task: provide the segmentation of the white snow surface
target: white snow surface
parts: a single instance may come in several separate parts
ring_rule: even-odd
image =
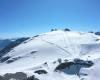
[[[100,36],[98,36],[92,33],[80,32],[73,31],[69,31],[57,30],[59,31],[54,31],[42,34],[36,37],[32,37],[26,41],[22,43],[14,48],[9,52],[2,57],[6,57],[8,56],[12,57],[10,59],[21,57],[19,59],[11,63],[7,64],[6,62],[0,63],[0,74],[2,75],[6,73],[24,72],[28,74],[26,75],[30,75],[29,76],[34,74],[39,80],[100,80],[100,41],[95,41],[98,39],[100,39]],[[89,75],[85,76],[80,76],[80,77],[76,75],[69,75],[63,72],[54,72],[55,67],[60,63],[55,62],[57,63],[53,64],[53,62],[58,60],[60,57],[63,61],[64,59],[71,60],[72,60],[76,58],[79,58],[83,60],[90,60],[94,62],[94,64],[92,67],[88,68],[83,68],[79,71],[82,73],[85,73]],[[33,72],[40,69],[43,69],[47,71],[48,72],[47,74],[43,74],[39,75]],[[47,64],[43,64],[46,62],[47,62]]]

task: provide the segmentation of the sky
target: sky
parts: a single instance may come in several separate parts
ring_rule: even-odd
[[[100,31],[100,0],[0,0],[0,37],[12,37],[27,36],[31,36],[45,32],[47,32],[51,30],[53,28],[61,29],[66,28],[68,28],[72,30],[79,31]]]

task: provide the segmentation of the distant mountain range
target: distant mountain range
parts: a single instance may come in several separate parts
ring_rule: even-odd
[[[13,41],[9,39],[0,39],[0,50],[1,50],[11,43]]]

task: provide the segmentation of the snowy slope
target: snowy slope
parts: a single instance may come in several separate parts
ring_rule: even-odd
[[[23,42],[19,45],[14,48],[9,52],[4,55],[3,55],[1,59],[2,59],[8,58],[5,61],[1,63],[0,64],[0,73],[1,75],[7,73],[24,72],[28,74],[26,75],[33,75],[33,74],[40,80],[99,80],[99,76],[100,74],[98,70],[100,65],[99,66],[100,60],[100,40],[99,42],[100,37],[92,33],[77,32],[73,31],[69,31],[57,30],[59,31],[54,31],[42,34],[32,37],[29,39]],[[87,74],[87,76],[81,75],[79,76],[75,74],[67,74],[62,71],[54,71],[56,67],[60,64],[59,61],[59,59],[61,59],[63,63],[65,60],[72,61],[77,58],[85,61],[88,60],[93,61],[94,65],[92,67],[88,68],[81,68],[80,73],[85,74]],[[40,75],[36,73],[33,72],[41,69],[46,70],[47,72],[47,74],[42,74]],[[95,77],[95,73],[98,73],[97,77]],[[65,70],[67,70],[66,68]]]

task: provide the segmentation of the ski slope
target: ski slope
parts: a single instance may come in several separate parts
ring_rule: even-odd
[[[37,36],[32,37],[29,39],[25,41],[19,45],[15,47],[9,52],[5,54],[2,58],[9,57],[7,56],[11,57],[9,59],[4,61],[5,62],[0,63],[0,74],[2,75],[8,73],[24,72],[29,76],[34,74],[39,80],[98,80],[100,79],[99,77],[100,73],[98,70],[100,69],[99,65],[100,61],[100,40],[99,42],[100,37],[92,33],[78,32],[74,31],[70,31],[56,30],[58,31],[54,31],[41,34]],[[92,67],[88,68],[82,68],[80,71],[80,73],[85,73],[88,75],[86,76],[81,75],[80,77],[76,75],[70,75],[63,72],[55,72],[54,70],[58,65],[59,64],[58,59],[61,59],[63,62],[66,58],[68,61],[72,61],[77,58],[84,60],[90,60],[94,62],[94,64]],[[43,69],[47,71],[48,72],[47,74],[43,74],[39,75],[33,72],[40,69]],[[96,76],[94,75],[97,74]],[[98,42],[97,40],[98,38]],[[54,63],[55,61],[55,65]]]

